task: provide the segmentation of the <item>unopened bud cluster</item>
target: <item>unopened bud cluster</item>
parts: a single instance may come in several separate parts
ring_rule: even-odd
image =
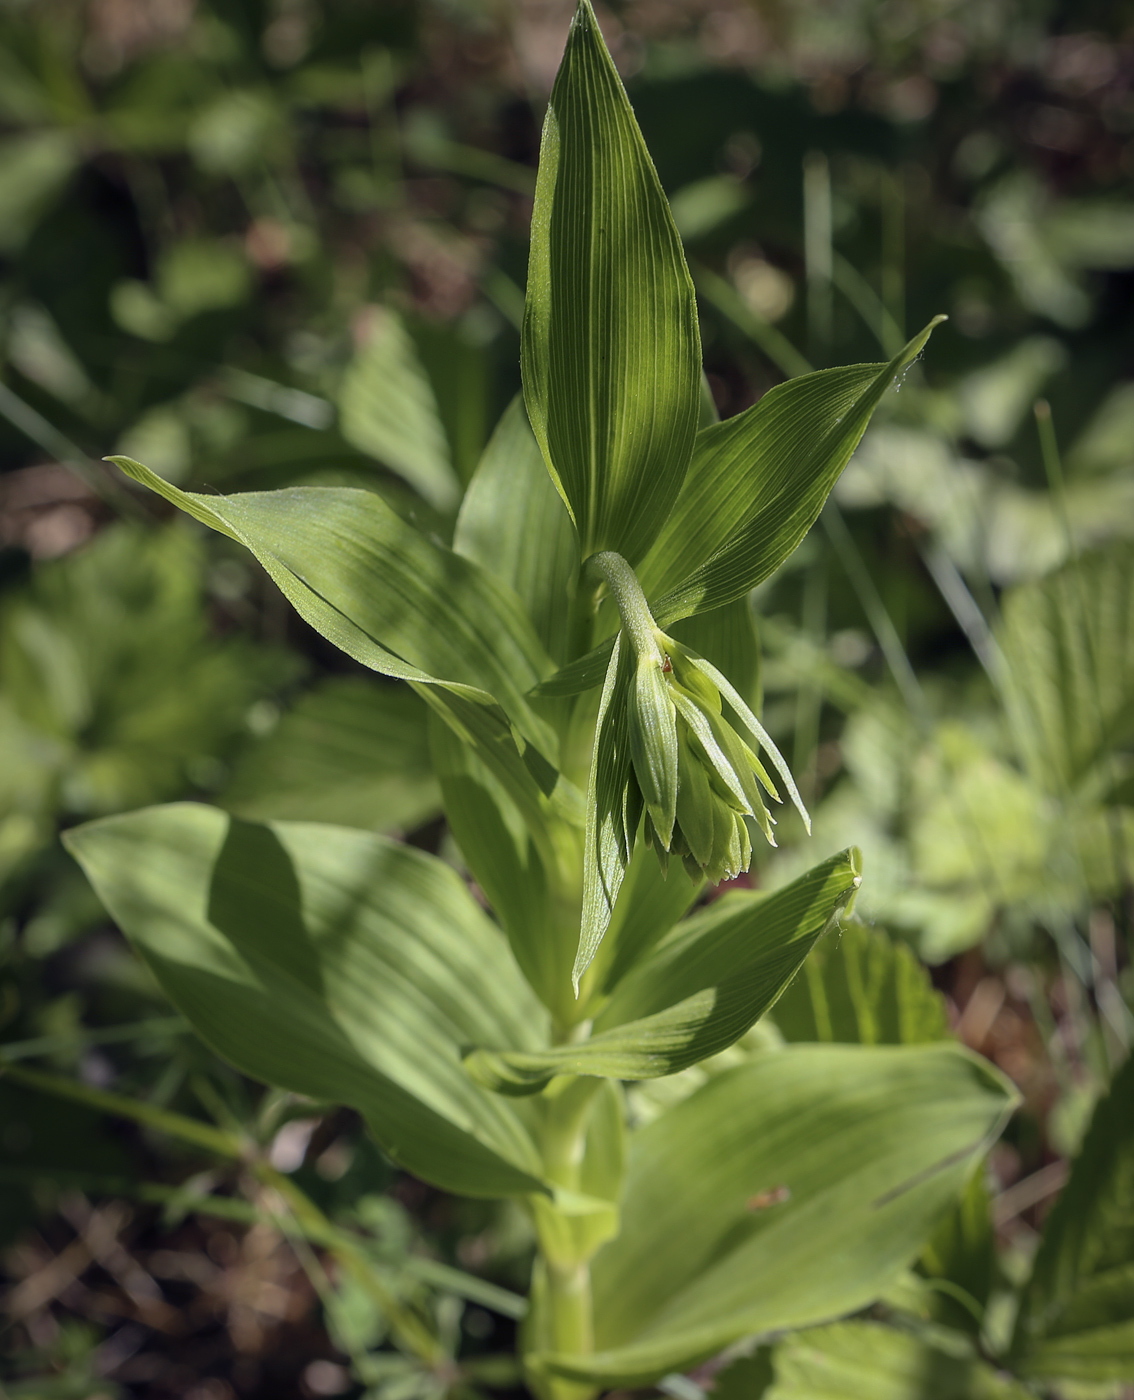
[[[774,820],[765,806],[764,792],[778,803],[780,796],[755,751],[724,715],[720,690],[687,649],[659,630],[655,634],[657,653],[638,656],[630,689],[628,721],[632,763],[645,807],[644,834],[665,868],[670,854],[681,857],[691,876],[717,883],[748,870],[753,850],[746,818],[753,818],[772,846]]]

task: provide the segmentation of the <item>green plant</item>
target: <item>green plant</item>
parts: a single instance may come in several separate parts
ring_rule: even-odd
[[[372,492],[320,486],[224,497],[185,493],[127,457],[113,461],[194,517],[249,548],[304,618],[365,667],[407,683],[428,706],[432,760],[450,830],[495,919],[441,859],[365,831],[297,822],[254,823],[201,804],[151,808],[71,830],[66,843],[174,1003],[209,1044],[247,1074],[318,1100],[355,1106],[392,1159],[436,1185],[465,1195],[522,1199],[539,1241],[522,1349],[537,1394],[563,1400],[685,1369],[749,1334],[808,1326],[869,1304],[902,1272],[956,1197],[1013,1103],[1013,1091],[990,1066],[950,1044],[754,1048],[665,1111],[635,1122],[619,1083],[674,1076],[738,1045],[852,901],[861,878],[855,850],[841,851],[774,892],[734,891],[689,915],[706,881],[748,869],[753,831],[773,837],[764,799],[782,785],[807,820],[787,768],[753,712],[755,638],[746,595],[789,556],[814,521],[883,394],[922,351],[932,324],[888,362],[804,374],[723,424],[704,408],[694,291],[664,195],[587,0],[581,0],[544,127],[523,338],[524,402],[506,411],[461,502],[450,548],[423,533]]]

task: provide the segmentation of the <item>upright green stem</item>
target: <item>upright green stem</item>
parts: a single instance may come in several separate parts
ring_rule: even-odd
[[[577,1232],[576,1221],[553,1205],[542,1205],[536,1212],[544,1284],[545,1344],[552,1351],[578,1355],[594,1351],[594,1327],[589,1258],[593,1248],[587,1248]],[[568,1082],[560,1092],[547,1100],[541,1142],[546,1177],[568,1192],[579,1192],[590,1108],[602,1081],[583,1077]],[[548,1377],[547,1387],[552,1400],[584,1400],[593,1388]]]
[[[664,660],[656,635],[656,624],[634,570],[622,556],[614,552],[602,552],[591,557],[587,565],[600,572],[607,583],[618,610],[623,629],[639,659],[654,653],[660,666]]]

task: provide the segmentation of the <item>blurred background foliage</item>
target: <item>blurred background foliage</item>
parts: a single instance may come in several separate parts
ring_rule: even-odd
[[[443,540],[490,430],[518,387],[519,327],[539,125],[573,5],[563,0],[0,0],[0,1031],[9,1072],[0,1083],[0,1224],[10,1288],[3,1336],[5,1393],[26,1396],[440,1396],[516,1385],[510,1350],[530,1241],[513,1212],[443,1197],[389,1167],[350,1116],[259,1090],[217,1062],[166,1007],[55,840],[67,822],[179,796],[203,797],[250,817],[304,817],[397,832],[460,861],[442,825],[419,701],[360,672],[300,623],[246,556],[132,491],[99,460],[120,451],[199,491],[337,482],[375,491]],[[759,1052],[770,1038],[911,1041],[954,1033],[999,1062],[1026,1096],[976,1195],[918,1265],[937,1302],[911,1282],[874,1317],[738,1361],[718,1379],[720,1395],[813,1395],[818,1356],[832,1396],[975,1396],[973,1363],[909,1322],[963,1329],[977,1307],[989,1348],[1006,1347],[1009,1286],[1024,1282],[1043,1217],[1134,1034],[1130,941],[1134,907],[1134,10],[1127,0],[608,0],[600,16],[683,233],[700,297],[708,385],[723,417],[806,368],[883,358],[940,310],[952,317],[879,416],[804,548],[755,596],[767,724],[792,761],[817,820],[811,843],[784,820],[782,847],[753,878],[774,884],[849,841],[865,848],[862,924],[812,962],[769,1029],[722,1057]],[[639,1118],[713,1070],[712,1064],[634,1092]],[[1051,1393],[1113,1396],[1123,1379],[1086,1369]],[[235,1157],[192,1125],[240,1137]],[[1094,1131],[1105,1136],[1123,1104],[1113,1096]],[[862,1382],[863,1348],[881,1369]]]

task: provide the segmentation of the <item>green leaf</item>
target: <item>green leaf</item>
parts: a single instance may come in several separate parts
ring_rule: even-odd
[[[303,695],[263,740],[244,749],[220,805],[247,819],[305,819],[389,832],[411,830],[433,816],[440,808],[440,793],[432,772],[427,735],[428,709],[406,684],[377,684],[362,679],[334,677]]]
[[[692,464],[671,515],[638,573],[659,626],[739,599],[786,561],[813,524],[833,486],[847,464],[883,394],[921,352],[934,326],[943,318],[936,318],[887,365],[852,366],[801,376],[771,390],[743,414],[699,431]]]
[[[515,593],[476,565],[424,537],[373,493],[352,489],[312,487],[214,497],[182,492],[130,458],[114,457],[123,471],[199,520],[249,548],[304,619],[345,652],[372,669],[425,686],[440,685],[488,709],[497,700],[525,737],[545,754],[555,754],[555,741],[549,726],[533,712],[524,694],[552,668]]]
[[[448,866],[418,851],[362,831],[311,824],[250,824],[201,804],[176,804],[103,820],[67,832],[66,844],[173,1002],[208,1044],[247,1075],[317,1099],[348,1104],[362,1112],[385,1151],[408,1169],[447,1190],[494,1197],[542,1190],[538,1155],[525,1125],[507,1102],[476,1087],[459,1066],[460,1047],[491,1036],[526,1050],[546,1040],[546,1017],[517,971],[502,937]]]
[[[398,315],[389,309],[374,307],[367,325],[368,340],[348,366],[338,397],[343,437],[412,484],[429,503],[443,512],[455,508],[461,490],[452,466],[449,447],[429,378],[422,367],[412,340]]]
[[[577,993],[581,978],[593,960],[608,927],[625,873],[632,855],[641,813],[628,814],[623,806],[631,764],[626,718],[627,700],[633,663],[631,647],[623,645],[620,632],[610,657],[599,708],[586,797],[586,829],[583,874],[582,920],[572,979]]]
[[[1026,1400],[1032,1393],[1015,1381],[996,1372],[959,1339],[944,1336],[937,1342],[871,1322],[851,1322],[802,1331],[781,1342],[773,1351],[774,1383],[764,1393],[764,1400]]]
[[[776,1005],[775,1023],[787,1040],[873,1044],[916,1044],[948,1039],[949,1029],[943,1000],[933,987],[927,972],[907,945],[893,941],[882,930],[869,928],[852,920],[845,923],[837,939],[827,940],[817,948],[800,975]]]
[[[1025,1290],[1012,1347],[1013,1360],[1023,1375],[1040,1378],[1060,1378],[1087,1381],[1128,1380],[1134,1372],[1134,1061],[1131,1057],[1117,1073],[1107,1097],[1099,1102],[1067,1185],[1046,1222],[1030,1282]]]
[[[592,1356],[547,1355],[534,1361],[549,1371],[608,1386],[648,1384],[669,1371],[686,1369],[746,1335],[816,1324],[870,1304],[914,1256],[1017,1100],[1011,1085],[987,1063],[951,1044],[920,1047],[797,1046],[763,1055],[715,1076],[698,1091],[632,1135],[620,1235],[599,1251],[592,1268],[596,1331]]]
[[[634,563],[646,553],[677,498],[692,452],[699,411],[701,369],[698,324],[693,287],[665,196],[588,0],[580,0],[545,120],[535,201],[522,350],[524,394],[531,423],[549,469],[576,522],[584,558],[600,550],[615,550]]]
[[[1125,543],[1071,562],[1048,578],[1016,587],[1005,598],[999,640],[1008,668],[1010,714],[1035,784],[1059,796],[1094,788],[1096,797],[1107,783],[1109,758],[1113,751],[1134,741],[1134,551]]]
[[[520,598],[547,653],[562,664],[570,646],[569,608],[578,568],[578,543],[568,514],[548,475],[519,395],[506,410],[490,440],[462,503],[454,536],[453,549],[510,585]]]
[[[355,658],[375,670],[427,684],[437,680],[483,689],[520,717],[529,714],[523,695],[548,669],[548,661],[514,594],[473,563],[426,539],[373,493],[354,489],[311,487],[213,497],[182,492],[131,459],[114,457],[123,470],[198,519],[249,547],[304,617]]]
[[[578,939],[577,902],[564,898],[560,886],[566,874],[576,883],[582,843],[579,828],[554,826],[532,798],[525,812],[511,794],[516,785],[505,785],[440,718],[430,726],[430,739],[436,771],[442,787],[447,823],[472,874],[504,928],[516,959],[527,980],[562,1026],[575,1020],[575,1003],[570,976]]]
[[[733,893],[680,925],[625,977],[595,1021],[595,1032],[589,1039],[536,1052],[475,1050],[465,1057],[466,1067],[478,1082],[504,1093],[534,1093],[559,1074],[590,1075],[627,1080],[654,1078],[678,1072],[732,1045],[767,1011],[797,972],[809,952],[860,883],[858,853],[852,850],[833,857],[774,894]]]

